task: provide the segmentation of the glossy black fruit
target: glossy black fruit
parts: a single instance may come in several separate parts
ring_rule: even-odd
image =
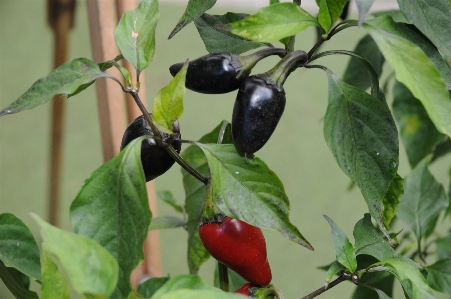
[[[146,179],[146,181],[150,181],[161,175],[171,168],[175,161],[163,148],[159,146],[154,138],[147,138],[142,141],[141,150],[141,159]],[[121,146],[121,150],[127,146],[132,140],[145,135],[154,135],[152,130],[148,124],[145,118],[141,115],[131,122],[127,128],[123,136]],[[173,140],[172,145],[179,154],[181,149],[181,144],[180,140]],[[179,134],[180,132],[178,121],[176,121],[173,126],[173,132]]]

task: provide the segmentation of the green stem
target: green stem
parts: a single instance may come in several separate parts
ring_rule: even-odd
[[[336,279],[328,284],[327,287],[325,286],[322,287],[313,292],[306,296],[301,299],[311,299],[316,297],[330,289],[342,282],[348,280],[352,280],[352,275],[351,275],[348,273],[343,273]]]
[[[297,50],[288,54],[280,61],[270,70],[264,73],[264,75],[267,75],[273,82],[277,82],[278,85],[282,86],[289,75],[293,70],[300,66],[302,66],[307,63],[307,53],[301,50]]]
[[[225,292],[229,292],[229,286],[228,269],[225,265],[218,261],[218,267],[219,279],[220,289],[224,291]]]

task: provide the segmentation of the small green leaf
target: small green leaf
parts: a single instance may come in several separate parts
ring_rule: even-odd
[[[81,86],[91,83],[97,79],[103,77],[107,77],[112,78],[112,76],[101,71],[98,65],[92,61],[84,58],[79,58],[70,62],[66,62],[46,76],[41,78],[34,83],[28,90],[9,106],[0,111],[0,116],[17,113],[27,109],[31,109],[47,102],[56,95],[61,94],[71,97],[79,88]]]
[[[388,190],[384,197],[383,202],[384,207],[383,220],[386,227],[388,228],[393,218],[396,214],[400,202],[400,198],[404,193],[404,180],[397,174],[390,185]]]
[[[183,28],[187,25],[193,21],[197,20],[202,14],[208,10],[213,7],[217,0],[189,0],[186,8],[184,13],[170,34],[168,38],[169,40]]]
[[[158,0],[145,0],[140,2],[139,6],[134,10],[128,11],[123,14],[114,32],[116,43],[125,59],[131,63],[137,71],[138,74],[148,66],[153,59],[155,51],[155,30],[157,22],[160,16],[158,8]]]
[[[210,15],[205,13],[195,21],[195,25],[204,43],[206,48],[209,53],[220,52],[229,52],[235,54],[241,54],[250,50],[265,46],[265,44],[252,41],[245,39],[230,33],[230,32],[218,29],[216,26],[239,21],[249,16],[248,14],[240,14],[228,12],[223,15]]]
[[[438,49],[446,55],[451,57],[451,41],[448,36],[451,36],[451,6],[447,0],[398,0],[399,7],[408,20],[418,28],[436,45]]]
[[[151,298],[154,299],[159,299],[164,298],[164,295],[173,291],[182,289],[201,290],[219,290],[215,288],[210,286],[203,281],[199,276],[195,275],[187,274],[183,274],[185,275],[180,275],[173,278],[166,282],[162,287],[157,290]],[[185,297],[180,297],[183,298]]]
[[[9,213],[0,214],[0,260],[4,263],[6,267],[12,267],[32,278],[37,281],[41,281],[42,279],[41,273],[40,254],[38,246],[29,228],[18,218],[14,215]]]
[[[40,229],[40,233],[43,240],[43,250],[49,253],[53,258],[57,260],[74,290],[80,295],[102,295],[106,297],[110,296],[114,290],[118,279],[118,275],[119,271],[117,262],[112,255],[96,242],[86,237],[64,231],[52,226],[44,221],[36,215],[32,214],[33,217]]]
[[[428,274],[427,278],[429,286],[434,289],[442,293],[451,294],[451,259],[449,256],[448,258],[442,259],[436,262],[428,267]]]
[[[232,292],[236,290],[242,286],[243,284],[247,283],[247,281],[234,271],[230,269],[228,269],[229,285],[229,290]],[[214,274],[214,285],[216,288],[220,288],[219,275],[218,263],[216,263],[216,266]]]
[[[160,288],[171,278],[168,277],[153,277],[149,279],[138,285],[137,290],[144,298],[149,298]]]
[[[359,14],[358,21],[358,25],[361,26],[365,20],[367,16],[370,9],[374,2],[374,0],[356,0],[356,3],[358,11],[358,16]]]
[[[183,104],[183,99],[185,92],[185,81],[188,62],[185,62],[185,64],[168,85],[161,89],[154,100],[153,113],[153,122],[159,126],[159,128],[167,133],[171,134],[172,132],[174,122],[179,119],[182,114],[184,109]]]
[[[345,5],[349,0],[319,0],[319,4],[318,21],[322,28],[327,32],[328,32],[332,25],[334,23],[337,21],[341,14]]]
[[[309,243],[289,220],[288,216],[289,212],[289,201],[282,183],[275,173],[269,169],[267,165],[259,158],[247,159],[239,154],[233,145],[202,144],[198,143],[207,158],[208,164],[210,171],[213,190],[213,200],[220,210],[227,216],[244,221],[250,224],[261,228],[276,229],[286,237],[292,241],[301,245],[309,249],[313,249]]]
[[[184,220],[174,216],[170,216],[169,215],[165,216],[161,216],[153,218],[149,226],[148,230],[156,230],[174,228],[182,227],[186,224]]]
[[[437,128],[441,132],[451,136],[451,120],[448,115],[451,115],[451,102],[450,95],[439,71],[429,58],[420,47],[403,37],[398,31],[403,31],[402,25],[397,24],[388,16],[382,16],[367,22],[364,26],[375,40],[384,56],[394,69],[397,80],[405,84],[416,98],[420,100]]]
[[[410,227],[415,234],[418,241],[422,239],[426,232],[431,230],[435,226],[436,220],[442,210],[446,209],[449,203],[448,198],[443,187],[432,175],[428,169],[429,158],[427,157],[420,162],[405,179],[405,192],[401,199],[397,215],[405,223]]]
[[[176,210],[177,212],[181,212],[182,213],[184,209],[182,205],[177,204],[175,199],[170,191],[166,190],[162,190],[164,191],[157,191],[157,197],[162,200],[166,203],[168,204]]]
[[[3,281],[5,285],[16,298],[25,299],[39,299],[38,295],[34,292],[30,291],[24,284],[23,280],[18,271],[13,268],[7,268],[1,260],[0,263],[0,277],[2,281]]]
[[[334,276],[343,270],[345,270],[345,267],[340,263],[336,261],[332,263],[328,269],[326,275],[326,280],[325,278],[326,283],[326,287],[327,286]]]
[[[43,262],[42,269],[42,275],[43,279],[42,283],[41,294],[42,299],[61,299],[70,298],[70,290],[69,285],[66,279],[63,274],[59,271],[58,267],[52,259],[50,253],[44,250],[43,249],[42,258]]]
[[[146,137],[142,137],[134,140],[115,157],[101,166],[91,174],[73,202],[70,209],[70,218],[76,233],[91,238],[106,248],[117,260],[120,269],[118,286],[113,295],[113,298],[126,298],[132,289],[129,280],[131,272],[143,258],[143,251],[142,246],[146,237],[151,218],[151,213],[149,209],[144,174],[141,164],[141,141]]]
[[[317,20],[306,11],[294,3],[278,3],[259,9],[256,14],[250,16],[242,20],[226,25],[220,25],[219,28],[227,30],[243,38],[259,42],[274,42],[282,39],[286,37],[294,35],[313,25],[318,26]]]
[[[353,247],[345,233],[338,227],[334,221],[327,216],[323,215],[326,220],[328,221],[331,228],[332,238],[332,242],[333,246],[336,256],[338,262],[342,265],[349,271],[352,273],[357,269],[357,264],[356,255]]]

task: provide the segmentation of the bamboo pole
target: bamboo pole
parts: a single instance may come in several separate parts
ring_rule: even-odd
[[[58,214],[60,203],[60,196],[62,153],[62,146],[64,126],[65,102],[65,96],[57,95],[52,100],[52,104],[51,113],[52,117],[51,122],[51,139],[50,162],[49,198],[48,211],[49,223],[56,226],[58,225]],[[74,22],[75,0],[47,0],[47,20],[54,33],[54,56],[53,67],[57,68],[67,60],[68,53],[69,35],[70,29],[73,28]]]

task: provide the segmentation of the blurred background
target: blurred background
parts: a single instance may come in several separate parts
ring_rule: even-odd
[[[328,215],[341,227],[353,242],[352,233],[354,225],[368,210],[359,189],[347,190],[350,181],[339,169],[323,138],[323,118],[327,105],[327,78],[325,73],[316,69],[300,69],[293,73],[286,82],[287,106],[276,131],[264,148],[257,153],[281,179],[291,202],[291,220],[316,249],[312,252],[291,242],[275,231],[264,230],[268,247],[268,256],[273,272],[273,283],[283,291],[286,298],[299,298],[323,286],[326,272],[316,268],[333,262],[335,256],[331,245],[330,228],[322,214]],[[0,213],[13,213],[28,225],[40,245],[40,240],[36,226],[29,216],[30,211],[46,219],[48,190],[50,105],[42,105],[36,109],[0,118]],[[0,0],[0,108],[4,108],[16,99],[38,79],[51,71],[53,62],[53,37],[46,20],[46,0]],[[94,85],[85,91],[69,99],[65,127],[60,218],[61,228],[70,231],[69,207],[87,177],[103,163],[95,89]],[[160,17],[156,34],[156,53],[153,61],[146,71],[147,105],[152,107],[154,97],[172,78],[168,70],[171,64],[199,57],[207,53],[194,25],[190,24],[169,41],[167,37],[184,11],[187,1],[160,1]],[[184,101],[185,111],[180,120],[183,139],[197,140],[225,119],[230,122],[235,93],[220,95],[203,95],[187,90]],[[186,232],[181,229],[160,231],[164,274],[174,276],[188,272],[186,257]],[[69,60],[80,57],[91,58],[86,2],[77,0],[75,26],[70,35]],[[170,190],[180,204],[184,199],[180,167],[175,165],[165,175],[155,180],[156,190]],[[223,14],[229,11],[252,13],[260,7],[267,5],[268,1],[219,0],[209,14]],[[326,43],[322,50],[333,49],[351,50],[365,33],[362,28],[351,28],[342,32]],[[345,56],[330,56],[317,61],[341,76],[348,61]],[[351,283],[342,283],[332,291],[324,293],[321,298],[349,298],[355,287]],[[310,28],[296,37],[296,49],[308,50],[314,45],[315,31]],[[448,163],[434,164],[431,169],[436,178],[448,185],[447,167]],[[212,284],[214,262],[211,258],[199,271],[206,282]],[[257,65],[254,74],[268,70],[277,62],[277,58],[268,58]],[[396,9],[396,1],[377,0],[372,10]],[[401,144],[399,174],[404,177],[410,170]],[[172,209],[160,201],[158,206],[159,215],[173,214]],[[13,298],[5,286],[0,281],[0,299]],[[304,1],[303,6],[316,16],[315,1]],[[356,5],[351,3],[351,17],[356,17]],[[403,296],[397,282],[395,299]],[[402,229],[404,224],[397,222],[394,229]],[[392,71],[384,69],[384,77]],[[391,93],[386,96],[391,104]],[[122,92],[118,85],[117,92]]]

